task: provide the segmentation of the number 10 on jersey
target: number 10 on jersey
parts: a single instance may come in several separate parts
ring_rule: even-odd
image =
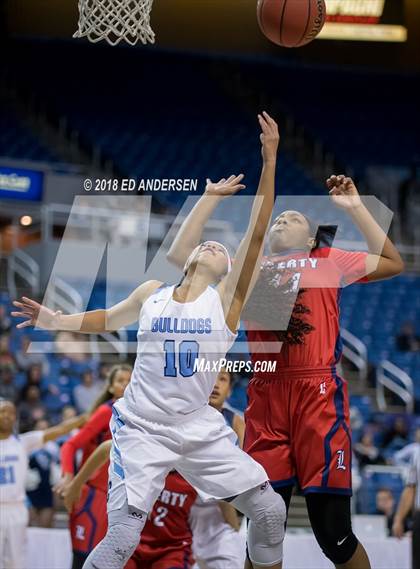
[[[198,357],[199,351],[199,344],[195,341],[191,341],[185,340],[179,343],[178,350],[176,350],[176,342],[173,340],[166,340],[164,344],[165,360],[164,377],[177,377],[179,372],[182,377],[190,377],[194,374],[195,362]]]

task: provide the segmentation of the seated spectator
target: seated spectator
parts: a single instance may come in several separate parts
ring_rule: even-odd
[[[0,304],[0,333],[10,332],[12,325],[12,323],[11,319],[7,313],[6,308],[4,305]]]
[[[415,432],[414,440],[415,441],[405,446],[400,450],[399,450],[394,454],[393,459],[394,464],[399,465],[407,465],[411,464],[416,453],[418,448],[420,447],[420,427],[418,427]]]
[[[392,491],[388,488],[381,488],[377,491],[376,498],[376,506],[377,514],[383,514],[386,518],[388,533],[388,535],[391,535],[394,517],[395,516],[396,506],[395,500]]]
[[[61,331],[56,334],[55,341],[55,349],[57,353],[75,363],[89,363],[89,360],[93,358],[88,353],[89,351],[88,346],[89,338],[83,334],[78,334],[68,331]],[[86,344],[86,349],[83,349],[84,344]]]
[[[30,345],[31,341],[28,336],[22,336],[20,349],[15,354],[17,364],[20,369],[26,372],[32,365],[37,364],[41,366],[43,375],[46,376],[49,370],[49,366],[48,361],[45,354],[39,353],[28,353],[28,349]]]
[[[10,349],[10,338],[9,334],[4,334],[0,336],[0,365],[9,364],[15,366],[15,360],[13,355]]]
[[[110,371],[112,367],[112,364],[105,362],[101,362],[99,365],[98,370],[98,374],[97,376],[99,381],[104,382],[106,381]]]
[[[81,413],[88,411],[101,393],[103,389],[102,383],[96,380],[93,373],[90,371],[84,371],[82,378],[82,383],[74,388],[73,396],[77,410]]]
[[[9,364],[0,364],[0,397],[7,399],[11,401],[16,402],[18,397],[18,390],[14,384],[14,380],[15,370],[13,365]]]
[[[75,418],[77,414],[76,408],[71,405],[65,405],[62,409],[61,418],[60,416],[59,422],[63,422],[70,419]],[[77,433],[79,429],[75,429],[71,431],[71,432],[56,439],[56,442],[60,448],[66,441]],[[59,479],[61,476],[61,469],[59,469]]]
[[[36,422],[46,418],[46,410],[41,400],[41,395],[40,388],[36,385],[28,385],[22,390],[21,397],[21,402],[19,406],[20,427],[20,431],[25,432],[32,430],[34,430]]]
[[[382,442],[381,447],[384,449],[391,446],[397,446],[400,448],[394,450],[398,450],[402,447],[409,442],[409,431],[406,420],[402,417],[395,417],[393,424],[389,429],[385,431]]]
[[[42,365],[38,363],[33,363],[27,368],[26,373],[26,385],[28,386],[33,385],[38,386],[41,390],[45,389],[45,383],[43,380],[42,369]]]
[[[406,321],[402,326],[400,332],[396,338],[396,344],[397,348],[401,351],[420,351],[420,338],[416,335],[415,326],[411,321]]]
[[[65,421],[69,419],[74,418],[78,415],[77,414],[76,408],[70,405],[66,405],[63,409],[62,413],[62,417],[61,421]]]
[[[368,432],[363,434],[363,435],[360,441],[354,445],[354,452],[357,459],[361,468],[367,465],[376,464],[383,464],[384,462],[379,450],[374,444],[372,435]]]

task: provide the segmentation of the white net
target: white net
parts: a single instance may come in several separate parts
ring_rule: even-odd
[[[139,41],[144,44],[148,43],[154,43],[155,35],[150,25],[150,16],[153,0],[79,0],[79,20],[78,29],[73,37],[78,38],[86,37],[90,41],[94,43],[105,39],[110,45],[115,45],[124,40],[133,46]]]

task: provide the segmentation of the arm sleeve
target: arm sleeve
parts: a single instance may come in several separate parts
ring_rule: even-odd
[[[30,431],[32,432],[25,433],[19,436],[27,454],[29,454],[43,446],[44,441],[43,439],[44,435],[43,431]]]
[[[68,440],[61,448],[61,464],[63,473],[74,474],[74,460],[77,450],[82,449],[99,435],[108,429],[112,412],[110,407],[106,405],[101,405],[79,432]]]
[[[411,464],[407,479],[407,485],[410,486],[417,486],[419,482],[418,477],[418,465],[420,458],[419,456],[415,456],[414,459]]]
[[[339,249],[332,248],[330,251],[330,256],[339,270],[342,285],[347,285],[356,282],[367,282],[367,276],[366,261],[368,254],[367,252],[351,252]]]

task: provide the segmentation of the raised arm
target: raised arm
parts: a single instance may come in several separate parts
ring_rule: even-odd
[[[226,323],[231,330],[236,331],[243,305],[255,282],[259,272],[258,263],[262,255],[265,235],[271,219],[275,193],[275,175],[279,137],[277,123],[264,111],[258,118],[262,132],[260,136],[262,147],[262,156],[263,162],[260,180],[251,213],[250,219],[246,233],[239,246],[231,272],[225,276],[218,286],[225,313]]]
[[[75,504],[79,501],[83,485],[89,480],[96,470],[103,466],[109,459],[110,452],[112,444],[112,440],[108,440],[99,445],[83,465],[80,470],[74,478],[65,488],[62,493],[65,506],[69,513],[71,512]]]
[[[59,331],[70,331],[86,333],[97,333],[117,330],[136,321],[142,304],[162,283],[158,281],[147,281],[134,290],[127,298],[110,308],[69,315],[64,315],[59,311],[53,311],[33,300],[23,296],[21,300],[12,302],[19,310],[11,313],[15,318],[24,318],[23,322],[17,324],[17,328],[22,328],[30,326],[36,326],[43,329]]]
[[[245,187],[241,182],[244,176],[241,174],[236,176],[232,175],[227,179],[224,178],[215,183],[208,179],[204,194],[199,200],[184,221],[181,226],[167,254],[167,259],[181,269],[184,267],[186,261],[193,250],[199,243],[201,239],[204,227],[216,208],[223,199],[239,191]]]
[[[399,274],[404,270],[404,263],[398,251],[386,234],[378,224],[363,203],[356,187],[352,179],[343,175],[337,176],[333,175],[327,181],[327,186],[331,197],[334,203],[340,208],[345,209],[364,236],[368,245],[369,253],[366,260],[366,273],[369,281],[375,281],[390,278]]]

